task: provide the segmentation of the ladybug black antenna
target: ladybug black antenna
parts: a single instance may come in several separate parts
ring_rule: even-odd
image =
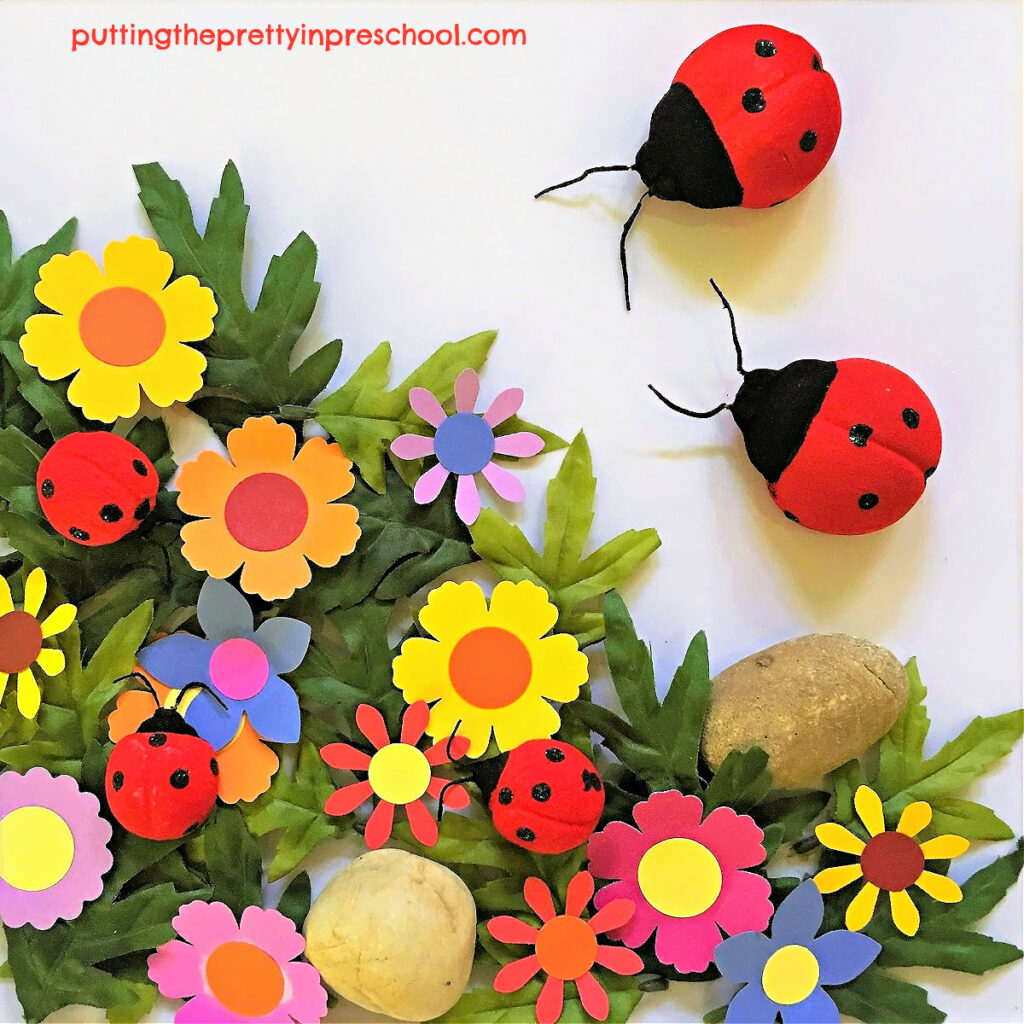
[[[627,171],[635,169],[635,165],[601,165],[587,169],[576,177],[545,188],[535,194],[534,198],[537,199],[549,193],[578,183],[593,173],[602,172]]]
[[[452,731],[447,740],[446,747],[446,753],[450,763],[458,763],[465,759],[465,755],[458,758],[455,757],[452,750],[452,744],[458,733],[459,728],[463,724],[461,719],[455,723]]]
[[[449,789],[473,780],[471,776],[457,777],[448,782],[442,789],[438,797],[437,814],[437,820],[440,824],[444,809],[444,801]],[[456,723],[446,742],[446,751],[449,763],[456,764],[465,759],[465,755],[457,758],[453,755],[452,744],[462,723],[461,718]]]
[[[159,705],[160,701],[156,691],[149,679],[140,672],[132,672],[112,680],[116,684],[132,679],[140,681],[145,689],[152,695]]]
[[[729,404],[724,402],[710,410],[704,411],[695,411],[680,406],[669,399],[650,383],[648,387],[663,403],[673,410],[688,417],[702,419],[712,418],[722,412],[729,408]]]
[[[190,691],[197,689],[204,691],[210,696],[226,711],[228,710],[226,703],[220,697],[208,684],[197,681],[184,685],[180,690],[172,706],[172,710],[177,711],[181,702]]]
[[[626,311],[631,309],[629,293],[629,285],[626,252],[626,238],[641,210],[644,200],[652,194],[649,189],[640,198],[633,211],[624,223],[620,239],[620,263],[622,273]]]
[[[720,299],[729,316],[732,338],[736,355],[736,364],[737,370],[741,375],[745,377],[747,373],[743,366],[743,358],[742,349],[738,337],[736,322],[733,310],[729,302],[722,291],[712,277],[709,282]]]

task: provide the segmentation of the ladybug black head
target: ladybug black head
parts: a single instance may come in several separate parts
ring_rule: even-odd
[[[140,733],[161,733],[181,734],[193,736],[199,735],[195,729],[186,722],[179,712],[171,708],[165,708],[161,707],[156,710],[153,715],[142,723],[136,731]]]

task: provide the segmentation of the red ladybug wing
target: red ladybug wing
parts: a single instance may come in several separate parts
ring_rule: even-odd
[[[743,191],[742,207],[765,208],[796,195],[820,174],[835,148],[841,125],[841,107],[835,83],[830,74],[822,68],[819,54],[804,37],[769,25],[749,25],[725,30],[705,42],[682,63],[673,81],[685,83],[708,114],[732,162]]]

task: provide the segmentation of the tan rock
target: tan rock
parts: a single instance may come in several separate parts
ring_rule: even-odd
[[[366,853],[334,877],[314,903],[305,923],[306,955],[332,989],[361,1007],[405,1021],[425,1022],[448,1011],[459,1000],[468,983],[476,940],[476,909],[471,893],[463,881],[446,867],[401,850],[387,849]]]
[[[907,700],[908,684],[903,666],[891,652],[867,641],[840,634],[824,635],[813,634],[789,640],[747,657],[723,671],[713,681],[712,696],[702,744],[706,759],[715,770],[731,750],[760,746],[769,754],[769,764],[777,789],[813,785],[823,775],[864,752],[890,729]]]

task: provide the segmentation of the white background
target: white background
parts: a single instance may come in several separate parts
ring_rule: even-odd
[[[582,425],[592,444],[599,485],[595,543],[627,527],[657,526],[664,546],[625,591],[641,633],[653,639],[658,668],[667,679],[697,628],[708,630],[714,670],[766,645],[808,631],[857,633],[921,660],[936,744],[978,715],[1019,707],[1021,687],[1020,5],[899,3],[296,4],[3,4],[0,8],[0,197],[20,250],[37,243],[73,213],[81,217],[78,245],[98,255],[108,240],[146,231],[130,164],[159,159],[205,211],[227,157],[237,160],[252,208],[250,269],[254,287],[270,256],[305,228],[320,246],[323,291],[310,344],[344,337],[343,376],[382,338],[395,345],[395,380],[442,342],[494,326],[502,331],[484,379],[484,396],[520,382],[527,389],[525,415],[570,437]],[[822,177],[800,197],[772,211],[703,211],[651,201],[631,236],[634,313],[623,310],[616,250],[619,228],[643,188],[632,175],[608,176],[536,204],[530,194],[591,164],[632,161],[653,107],[689,50],[725,26],[766,20],[808,36],[838,81],[845,116],[837,151]],[[749,366],[779,366],[797,357],[867,356],[888,360],[915,375],[940,412],[946,438],[942,461],[922,503],[896,527],[872,537],[818,536],[783,520],[746,460],[730,419],[693,422],[669,414],[644,388],[653,380],[685,404],[714,406],[736,387],[725,315],[705,282],[712,273],[735,304]],[[178,20],[198,26],[451,24],[525,27],[529,43],[521,48],[356,48],[321,51],[70,50],[71,27],[125,22],[154,27]],[[953,1021],[1021,1020],[1020,964],[981,980],[916,970]],[[695,1021],[715,1001],[698,985],[642,1002],[636,1021]],[[1021,750],[975,793],[1021,829]],[[529,469],[527,510],[512,512],[536,538],[545,482],[557,467],[557,454]],[[1021,943],[1020,886],[985,924],[995,937]],[[315,857],[317,890],[354,847],[329,844]],[[954,863],[960,879],[1003,849],[992,845]],[[21,1019],[7,981],[0,990],[0,1021]],[[53,1020],[90,1020],[96,1012],[67,1010]]]

